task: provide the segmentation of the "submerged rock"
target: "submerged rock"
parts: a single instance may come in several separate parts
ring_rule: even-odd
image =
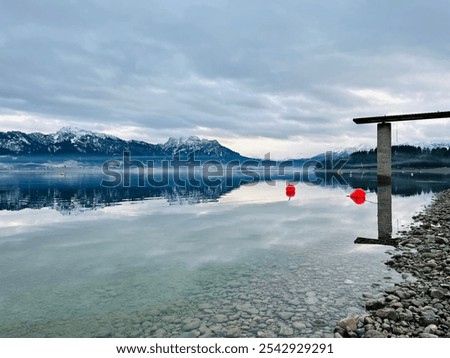
[[[189,331],[194,330],[199,328],[201,324],[201,320],[197,318],[192,318],[194,319],[189,319],[184,321],[185,325],[184,323],[183,330],[185,331]]]

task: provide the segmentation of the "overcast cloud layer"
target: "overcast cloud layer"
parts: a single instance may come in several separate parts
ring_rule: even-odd
[[[36,1],[0,0],[0,131],[13,130],[52,132],[65,125],[106,132],[128,139],[134,138],[154,142],[165,142],[169,136],[195,135],[220,141],[245,155],[261,156],[270,151],[275,158],[300,157],[336,148],[375,144],[375,126],[356,126],[351,118],[364,116],[450,110],[450,0],[387,0],[367,1],[361,0],[203,1],[199,0],[129,1]],[[400,142],[448,142],[450,119],[396,124],[393,132]]]

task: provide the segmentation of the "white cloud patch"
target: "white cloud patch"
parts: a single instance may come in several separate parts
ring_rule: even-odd
[[[387,91],[380,90],[374,89],[367,88],[363,89],[349,89],[350,93],[360,97],[367,101],[369,104],[390,106],[388,105],[401,105],[411,103],[411,99],[405,96],[397,95],[392,94]]]

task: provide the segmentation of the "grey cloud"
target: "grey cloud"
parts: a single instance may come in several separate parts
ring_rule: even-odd
[[[400,110],[421,110],[446,103],[449,86],[444,80],[436,86],[431,79],[450,74],[448,61],[450,25],[446,19],[450,6],[447,1],[383,1],[373,2],[361,0],[264,2],[260,1],[135,1],[131,2],[105,1],[0,1],[0,108],[80,121],[80,126],[96,123],[106,123],[177,132],[193,132],[198,126],[243,136],[263,136],[281,139],[294,136],[332,136],[346,138],[350,130],[361,133],[351,122],[351,118]],[[356,94],[362,89],[372,89],[397,96],[385,103]],[[395,98],[408,98],[410,103],[396,102]]]

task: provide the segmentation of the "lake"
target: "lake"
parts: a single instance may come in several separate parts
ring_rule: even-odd
[[[385,265],[391,246],[354,244],[356,237],[377,238],[376,179],[360,174],[345,178],[347,183],[323,182],[321,186],[302,181],[295,184],[295,196],[287,200],[284,180],[252,183],[235,181],[230,187],[181,187],[171,184],[161,188],[139,187],[100,187],[102,176],[94,172],[80,170],[61,173],[54,171],[43,173],[0,173],[0,337],[290,337],[331,337],[336,322],[351,313],[364,312],[363,294],[377,296],[382,289],[402,279]],[[448,177],[399,175],[393,181],[393,237],[411,222],[411,217],[429,203],[434,193],[448,188]],[[348,196],[356,186],[367,190],[367,202],[357,206]]]

